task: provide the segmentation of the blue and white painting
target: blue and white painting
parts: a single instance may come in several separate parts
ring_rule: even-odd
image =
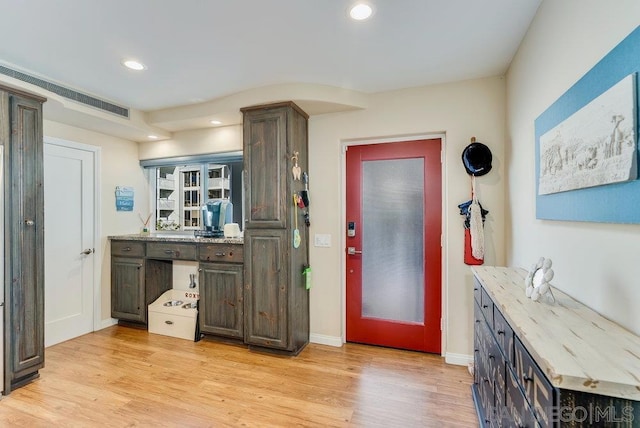
[[[640,224],[640,179],[634,179],[640,153],[637,149],[640,119],[637,104],[640,99],[638,76],[640,72],[640,26],[638,26],[543,112],[535,121],[535,148],[536,218],[546,220],[582,221],[616,223]],[[554,131],[566,121],[572,121],[571,117],[621,83],[622,107],[616,102],[603,102],[615,108],[602,107],[599,114],[593,114],[573,130],[559,128],[562,141],[559,152],[549,144],[558,134]],[[636,146],[635,158],[630,161],[626,153]],[[541,193],[540,188],[542,172],[551,180],[544,179],[543,192],[557,193]],[[619,174],[619,178],[601,178],[611,171]],[[635,140],[628,146],[628,135],[636,135]],[[574,136],[582,139],[582,143],[574,145],[578,141],[571,141]],[[629,85],[635,89],[635,95],[629,94]],[[544,150],[540,143],[543,136],[546,141]],[[634,100],[636,104],[629,109],[628,104]],[[574,180],[573,174],[580,176]],[[566,186],[561,182],[567,180]]]
[[[563,121],[540,136],[538,195],[544,195],[632,180],[637,179],[636,115],[636,75],[631,73]]]

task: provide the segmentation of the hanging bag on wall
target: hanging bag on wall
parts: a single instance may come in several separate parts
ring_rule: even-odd
[[[462,215],[465,215],[464,231],[465,235],[464,248],[464,263],[468,265],[479,265],[483,264],[484,260],[485,247],[484,242],[484,223],[485,217],[488,211],[483,209],[478,200],[475,183],[475,178],[486,174],[491,170],[492,156],[491,152],[487,146],[478,142],[472,136],[471,143],[464,150],[462,154],[462,161],[466,171],[471,177],[471,187],[472,199],[465,203],[459,205]]]

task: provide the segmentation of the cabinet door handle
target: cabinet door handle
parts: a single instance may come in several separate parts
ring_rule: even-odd
[[[173,321],[167,320],[166,319],[165,324],[172,325],[173,323]]]
[[[483,308],[486,309],[488,308],[488,305],[483,305]]]
[[[137,269],[141,269],[142,268],[142,264],[138,264],[137,267]]]
[[[124,252],[128,252],[132,250],[132,248],[130,247],[126,247],[122,248],[123,253]]]
[[[499,330],[496,332],[500,335],[504,335],[505,333],[505,331],[503,330]]]
[[[532,382],[533,380],[533,378],[526,376],[528,375],[523,375],[523,381],[526,382]]]
[[[165,250],[164,253],[170,255],[174,253],[174,251],[172,250]]]
[[[28,226],[32,226],[36,223],[34,221],[29,219],[30,220],[25,220],[24,224]]]

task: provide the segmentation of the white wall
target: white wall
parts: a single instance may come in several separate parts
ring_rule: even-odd
[[[172,139],[160,141],[152,141],[139,144],[139,153],[140,159],[152,159],[202,154],[217,153],[242,150],[242,125],[233,125],[224,127],[200,129],[176,132],[173,135]]]
[[[640,24],[640,2],[633,0],[604,1],[600,0],[544,0],[512,64],[507,76],[508,143],[506,162],[507,168],[507,261],[509,265],[527,268],[541,256],[551,257],[555,274],[552,284],[634,332],[640,334],[640,289],[637,284],[640,277],[640,225],[626,225],[578,222],[544,221],[535,219],[534,120],[626,36]]]
[[[341,176],[344,160],[341,153],[342,140],[360,139],[364,140],[413,134],[446,133],[445,162],[443,170],[445,216],[443,217],[445,242],[443,253],[445,263],[443,272],[446,325],[446,341],[443,345],[443,352],[462,357],[472,355],[472,279],[469,267],[463,263],[463,220],[456,205],[470,199],[470,179],[461,163],[461,153],[473,136],[490,147],[494,156],[492,173],[478,179],[480,201],[490,212],[486,225],[487,253],[485,260],[487,264],[504,264],[504,191],[505,83],[500,77],[449,84],[416,88],[371,95],[367,110],[330,114],[311,117],[309,127],[310,153],[310,190],[313,202],[311,210],[311,240],[315,233],[330,234],[332,238],[332,248],[317,248],[312,246],[310,255],[313,272],[313,287],[311,291],[311,334],[322,337],[342,337],[343,291],[343,277],[342,264],[344,256],[341,240],[345,230],[340,217],[344,210]]]
[[[101,147],[101,174],[100,178],[101,186],[100,195],[101,213],[101,238],[99,244],[101,258],[98,263],[101,270],[101,320],[110,320],[110,248],[107,236],[135,233],[140,232],[141,222],[138,217],[138,212],[146,218],[149,211],[148,185],[138,161],[138,143],[46,120],[44,120],[44,135],[84,144]],[[115,186],[131,186],[135,189],[134,208],[133,212],[117,212],[115,208]]]

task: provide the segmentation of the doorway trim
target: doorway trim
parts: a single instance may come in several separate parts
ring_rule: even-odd
[[[102,329],[102,308],[101,271],[102,252],[101,237],[101,185],[100,181],[101,173],[101,147],[71,141],[45,135],[43,140],[45,144],[49,144],[88,152],[93,155],[94,171],[94,199],[93,203],[94,213],[94,226],[93,235],[95,264],[94,262],[93,289],[93,327],[92,331],[96,331]]]
[[[369,137],[345,139],[340,139],[341,177],[341,200],[340,215],[341,227],[340,241],[341,297],[341,338],[342,344],[346,343],[346,264],[344,254],[346,246],[346,151],[350,146],[405,142],[417,140],[440,139],[441,143],[442,183],[442,199],[441,204],[442,224],[441,237],[442,235],[441,277],[441,355],[445,356],[447,347],[446,332],[448,315],[446,302],[448,301],[447,287],[448,281],[447,262],[447,241],[444,236],[448,225],[446,201],[447,197],[446,162],[446,133],[421,133],[419,134],[404,134],[395,136],[379,137]]]

